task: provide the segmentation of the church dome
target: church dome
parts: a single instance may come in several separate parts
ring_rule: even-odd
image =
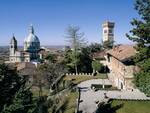
[[[33,34],[29,34],[27,38],[26,37],[25,42],[39,42],[39,40],[37,36]]]
[[[24,42],[30,43],[35,42],[39,43],[40,42],[38,38],[34,33],[34,30],[32,25],[31,25],[29,30],[29,34],[27,38],[25,38]]]
[[[29,29],[29,34],[27,38],[25,38],[24,43],[24,51],[33,52],[34,53],[38,52],[38,51],[40,48],[40,42],[38,37],[34,34],[34,30],[32,24]]]

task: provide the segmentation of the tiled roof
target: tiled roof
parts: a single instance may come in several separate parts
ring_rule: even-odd
[[[119,45],[121,46],[117,46],[112,49],[107,51],[107,53],[111,55],[120,60],[124,60],[130,58],[136,54],[136,51],[134,47],[132,46],[134,45]]]

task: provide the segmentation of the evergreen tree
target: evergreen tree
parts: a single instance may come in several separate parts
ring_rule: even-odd
[[[146,93],[146,94],[150,96],[150,0],[136,0],[135,4],[135,8],[138,12],[139,16],[140,14],[141,19],[133,19],[131,23],[133,25],[133,29],[130,31],[131,35],[127,34],[127,37],[134,42],[138,43],[137,44],[135,47],[137,51],[137,53],[135,57],[135,61],[138,66],[140,67],[141,71],[139,73],[135,74],[135,83],[138,88],[142,91]]]
[[[92,73],[92,67],[91,63],[92,65],[92,60],[91,53],[89,52],[87,47],[85,47],[81,49],[81,52],[79,58],[79,62],[80,60],[78,67],[80,72],[88,73]]]
[[[29,88],[26,89],[25,85],[26,81],[27,80],[22,77],[21,77],[17,74],[16,70],[12,68],[12,69],[7,66],[4,64],[0,64],[0,97],[0,112],[3,113],[38,113],[34,111],[36,110],[36,102],[33,101],[33,99],[31,91],[30,92]]]
[[[81,51],[76,54],[76,59],[78,71],[78,73],[84,72],[85,73],[91,73],[92,71],[92,65],[91,67],[92,60],[91,55],[90,57],[91,52],[88,47],[83,47],[79,50]],[[63,64],[66,64],[66,66],[69,72],[75,73],[74,66],[74,61],[73,52],[70,48],[70,50],[67,50],[65,54],[65,56]]]
[[[99,43],[91,43],[90,45],[86,47],[88,50],[90,54],[97,52],[103,51],[102,50],[102,45]]]
[[[13,98],[14,97],[16,92],[20,89],[21,83],[22,85],[21,79],[14,70],[9,68],[4,64],[0,64],[0,93],[1,91],[0,96],[0,111],[2,111],[2,110],[4,106],[4,105],[9,104],[7,105],[11,104],[11,102]]]
[[[25,89],[25,86],[21,86],[21,87],[17,93],[16,91],[16,95],[15,93],[13,100],[12,98],[12,103],[9,105],[5,105],[3,111],[2,109],[2,113],[34,113],[36,106],[37,105],[34,105],[32,98],[32,93],[28,90],[30,89]]]
[[[103,64],[100,63],[100,61],[94,60],[92,62],[93,73],[97,72],[95,71],[102,72],[103,69],[104,71],[104,68]]]

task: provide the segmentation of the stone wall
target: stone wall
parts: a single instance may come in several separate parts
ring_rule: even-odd
[[[137,70],[135,66],[127,66],[125,65],[120,61],[114,57],[112,56],[110,56],[109,60],[107,57],[106,60],[106,64],[110,70],[110,73],[108,75],[109,80],[113,83],[112,84],[120,89],[129,89],[129,90],[133,88],[134,86],[132,82],[133,80],[133,75],[136,71]]]

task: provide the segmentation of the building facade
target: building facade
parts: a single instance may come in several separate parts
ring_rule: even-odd
[[[19,51],[17,45],[17,41],[14,35],[13,36],[10,42],[10,49],[9,62],[25,62],[38,61],[39,57],[38,53],[40,49],[40,42],[38,38],[34,33],[34,30],[32,24],[29,29],[29,34],[27,38],[25,38],[24,43],[24,49],[23,51]]]
[[[116,23],[107,21],[102,24],[103,32],[103,42],[109,42],[107,41],[111,42],[114,42],[114,28],[115,24]]]
[[[122,45],[115,47],[112,49],[106,52],[105,58],[106,60],[105,64],[109,69],[108,77],[109,79],[113,84],[115,86],[120,89],[130,90],[134,89],[133,78],[134,73],[135,73],[139,70],[137,66],[133,65],[132,59],[135,54],[136,54],[136,50],[132,47],[134,46],[126,45]]]

